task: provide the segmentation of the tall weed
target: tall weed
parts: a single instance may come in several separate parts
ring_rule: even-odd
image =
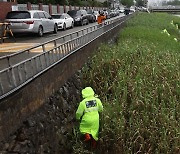
[[[83,77],[84,85],[93,87],[102,100],[104,107],[104,111],[101,117],[100,139],[98,148],[94,153],[124,153],[122,154],[147,153],[151,154],[160,153],[180,153],[180,80],[180,43],[173,40],[173,36],[178,36],[176,33],[169,37],[161,33],[162,29],[166,28],[170,30],[172,25],[169,24],[171,20],[176,20],[178,19],[167,14],[145,14],[143,13],[136,16],[128,22],[128,26],[121,33],[117,42],[117,45],[112,46],[104,45],[101,46],[98,53],[93,57],[91,63],[83,69]]]

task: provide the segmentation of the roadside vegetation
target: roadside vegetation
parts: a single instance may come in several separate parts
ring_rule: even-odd
[[[83,70],[83,76],[84,86],[92,86],[102,101],[104,106],[104,111],[101,115],[100,139],[97,148],[94,153],[100,153],[104,154],[108,153],[123,154],[142,154],[146,153],[151,154],[157,154],[161,153],[166,154],[171,154],[180,153],[180,68],[180,29],[175,28],[171,23],[171,21],[180,25],[179,17],[166,14],[154,13],[150,14],[141,12],[127,22],[127,27],[122,30],[115,45],[108,45],[102,44],[97,54],[93,57],[91,62]],[[73,153],[93,153],[92,151],[87,149],[87,148],[80,139],[77,128],[74,131],[74,138],[72,139]],[[166,33],[162,33],[163,29],[167,29],[170,35],[169,37]],[[177,41],[173,40],[177,37]]]

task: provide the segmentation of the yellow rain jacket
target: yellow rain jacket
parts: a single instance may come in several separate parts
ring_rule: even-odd
[[[93,95],[95,94],[92,88],[90,87],[86,87],[86,88],[82,90],[82,97],[84,98],[80,103],[78,108],[76,112],[76,119],[79,120],[81,119],[80,127],[80,131],[82,134],[86,134],[87,133],[91,134],[93,138],[97,141],[98,140],[99,122],[99,111],[100,113],[103,109],[103,107],[101,101],[96,97]],[[82,116],[82,120],[81,118]]]

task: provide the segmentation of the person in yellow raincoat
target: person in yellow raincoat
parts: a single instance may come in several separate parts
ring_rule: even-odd
[[[96,97],[95,96],[94,90],[90,87],[86,87],[86,88],[82,90],[82,95],[83,99],[80,103],[76,112],[76,119],[79,120],[81,119],[80,126],[80,132],[85,135],[85,140],[83,141],[87,141],[92,140],[93,147],[97,146],[96,145],[96,141],[98,140],[99,124],[99,112],[102,112],[103,108],[102,104],[100,99]]]

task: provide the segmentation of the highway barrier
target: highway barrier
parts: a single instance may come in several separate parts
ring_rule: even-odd
[[[122,23],[122,17],[115,17],[117,18],[107,20],[105,25],[101,26],[97,25],[92,26],[72,33],[49,41],[21,51],[8,55],[1,57],[0,58],[0,100],[14,92],[30,82],[41,74],[57,64],[62,61],[67,57],[81,48],[87,44],[91,42],[105,33],[110,31]],[[35,51],[41,49],[42,53],[34,54]]]

